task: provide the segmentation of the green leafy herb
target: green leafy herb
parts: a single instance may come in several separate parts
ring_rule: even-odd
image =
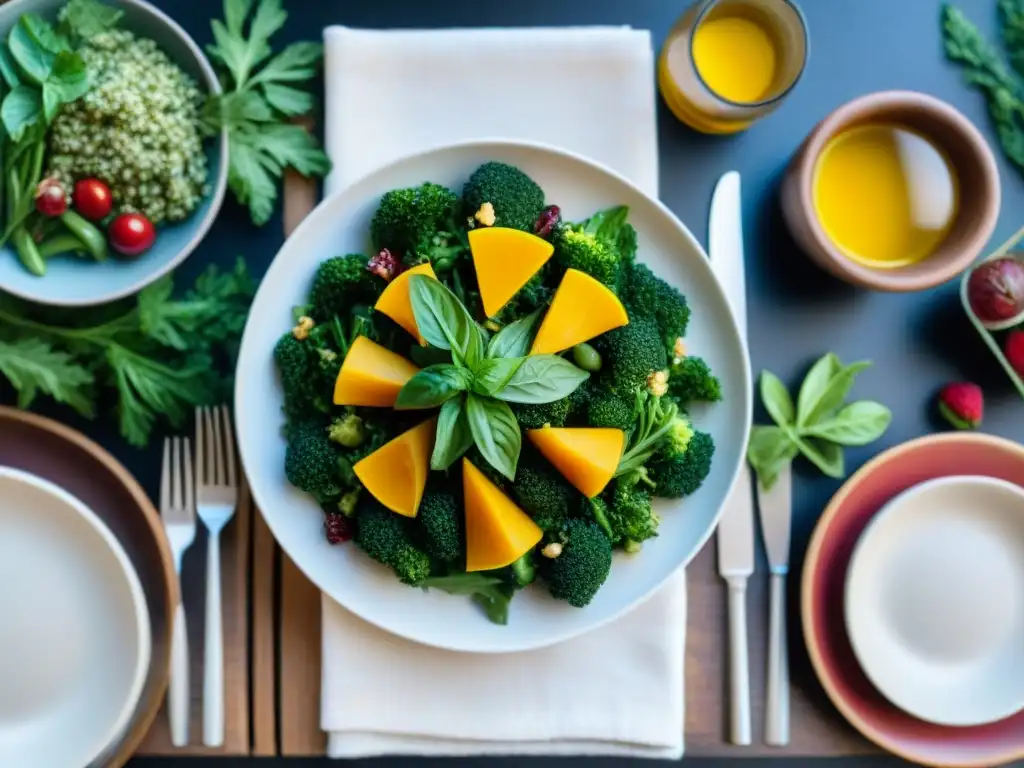
[[[225,93],[210,98],[204,112],[206,124],[211,133],[227,128],[229,141],[228,184],[240,202],[248,206],[253,221],[259,225],[265,224],[272,214],[278,194],[278,183],[285,169],[290,167],[306,176],[323,176],[330,170],[330,163],[312,135],[302,126],[289,122],[291,118],[306,114],[312,107],[312,96],[295,85],[308,83],[316,74],[322,55],[322,46],[312,42],[292,43],[271,59],[270,38],[284,25],[287,15],[280,0],[258,0],[253,11],[253,0],[224,0],[224,21],[214,20],[211,24],[215,42],[207,51],[224,69]]]
[[[116,26],[124,15],[123,11],[112,7],[96,0],[69,0],[62,10],[60,16],[59,33],[66,37],[75,37],[82,40],[87,40],[103,32]]]
[[[965,80],[984,94],[991,117],[1005,154],[1019,169],[1024,170],[1024,55],[1024,4],[1019,0],[998,0],[1003,41],[1012,69],[1007,68],[999,50],[983,36],[974,24],[957,7],[947,4],[942,7],[942,26],[944,47],[948,59],[962,64]]]
[[[568,396],[589,378],[589,374],[561,356],[545,354],[526,357],[523,362],[504,386],[494,393],[494,397],[509,402],[528,404],[540,404],[552,402]]]
[[[439,413],[434,447],[431,458],[431,470],[446,470],[472,446],[474,441],[467,419],[465,407],[465,396],[459,395],[448,400],[442,405]]]
[[[459,393],[468,389],[471,378],[466,370],[452,365],[441,364],[422,369],[407,382],[400,391],[395,403],[395,409],[421,409],[438,407]]]
[[[473,390],[479,394],[487,396],[493,396],[498,392],[502,390],[528,358],[522,357],[510,357],[506,358],[487,359],[482,361],[473,367]]]
[[[507,403],[470,393],[467,395],[465,408],[469,427],[476,445],[486,460],[501,473],[510,479],[514,479],[521,448],[521,433],[515,417]]]
[[[542,313],[540,309],[511,323],[503,328],[490,340],[486,352],[487,358],[514,358],[528,355],[532,340],[533,332]]]
[[[227,396],[225,381],[216,364],[219,358],[232,355],[243,328],[254,287],[241,259],[232,272],[222,273],[211,267],[181,299],[173,300],[171,277],[165,277],[142,291],[133,303],[77,311],[62,324],[44,320],[34,308],[15,299],[0,295],[0,373],[16,391],[20,407],[30,407],[40,393],[70,406],[84,416],[93,417],[99,387],[111,387],[116,395],[116,407],[122,435],[133,445],[145,446],[158,419],[164,417],[173,425],[181,425],[195,405],[214,403]]]
[[[420,334],[431,346],[452,351],[455,362],[471,367],[482,359],[484,353],[483,336],[480,329],[464,306],[450,290],[437,280],[423,275],[412,275],[408,280],[411,304]]]
[[[514,592],[514,586],[499,577],[478,572],[472,573],[456,573],[445,576],[433,577],[419,581],[415,586],[438,589],[453,595],[468,595],[483,608],[490,621],[500,625],[506,625],[508,620],[509,605]]]
[[[843,402],[850,392],[857,374],[872,364],[864,361],[844,366],[834,353],[828,353],[814,364],[803,381],[795,406],[785,385],[770,371],[761,372],[760,391],[762,401],[775,426],[753,426],[746,457],[757,473],[762,488],[770,489],[783,468],[801,454],[829,477],[840,478],[846,473],[842,447],[866,445],[881,437],[890,424],[892,415],[888,408],[874,401],[858,401],[844,406]]]

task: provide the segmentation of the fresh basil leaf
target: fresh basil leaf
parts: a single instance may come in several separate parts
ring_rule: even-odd
[[[797,420],[800,425],[805,424],[808,415],[829,384],[833,377],[841,371],[842,365],[835,353],[829,352],[816,361],[810,369],[802,382],[798,396],[797,413]]]
[[[779,378],[769,371],[763,371],[760,378],[760,388],[761,398],[766,409],[773,420],[780,426],[784,426],[792,424],[795,418],[795,409],[789,392]]]
[[[841,407],[851,388],[857,375],[871,365],[871,361],[860,361],[847,366],[840,366],[838,370],[833,369],[833,373],[824,386],[817,385],[816,391],[810,393],[806,399],[801,401],[797,424],[799,428],[809,427],[829,417]]]
[[[473,438],[467,419],[464,404],[464,398],[461,394],[446,401],[441,407],[438,418],[435,441],[431,459],[431,470],[446,470],[472,446]]]
[[[798,445],[801,453],[827,476],[840,480],[845,474],[843,450],[841,446],[835,443],[814,438],[799,438]]]
[[[456,361],[471,367],[484,357],[483,339],[480,330],[464,306],[450,290],[437,280],[423,275],[412,275],[408,282],[411,302],[418,329],[425,340],[433,346],[443,349],[450,349]]]
[[[541,309],[513,322],[503,328],[490,340],[486,352],[487,358],[510,358],[523,357],[529,354],[534,329],[542,313]]]
[[[55,54],[36,43],[32,36],[23,24],[19,23],[13,26],[8,36],[8,46],[10,54],[25,76],[37,85],[41,86],[45,82],[51,71],[55,58]]]
[[[798,455],[800,449],[790,438],[786,431],[777,426],[753,426],[747,451],[747,459],[755,471],[762,488],[767,491],[774,485],[780,471]]]
[[[514,480],[517,465],[521,449],[521,433],[515,417],[507,403],[469,393],[466,398],[466,415],[475,444],[485,459],[496,469],[509,479]]]
[[[473,376],[472,389],[479,394],[487,396],[492,396],[503,388],[527,358],[523,357],[486,359],[477,364],[472,370]]]
[[[12,89],[18,86],[21,82],[18,74],[16,65],[10,54],[8,47],[0,42],[0,75],[8,87]]]
[[[556,401],[568,396],[589,378],[589,374],[565,359],[556,355],[528,355],[503,388],[494,393],[493,397],[509,402],[528,404],[542,404]]]
[[[21,140],[25,130],[36,124],[42,115],[43,106],[41,92],[37,89],[27,85],[18,85],[6,94],[0,106],[0,121],[13,141],[17,142]]]
[[[71,50],[68,41],[62,36],[57,34],[53,27],[39,15],[34,13],[26,13],[21,15],[19,20],[35,43],[46,51],[55,54]]]
[[[397,410],[420,409],[437,407],[468,387],[470,380],[469,372],[452,365],[442,365],[429,366],[419,371],[400,390],[394,406]]]
[[[429,346],[421,346],[417,344],[411,347],[409,357],[415,364],[421,368],[425,368],[432,365],[452,364],[452,358],[451,351]]]
[[[833,417],[807,427],[801,434],[816,437],[846,446],[860,446],[869,444],[882,436],[891,422],[892,413],[885,405],[872,401],[856,401],[841,408]]]

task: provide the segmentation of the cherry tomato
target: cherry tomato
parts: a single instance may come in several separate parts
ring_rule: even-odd
[[[148,218],[139,213],[125,213],[117,216],[110,224],[108,228],[108,238],[113,248],[123,255],[136,257],[148,250],[154,243],[156,236],[155,228]]]
[[[67,210],[67,200],[64,188],[57,179],[49,177],[44,179],[38,184],[36,189],[35,204],[36,210],[44,216],[49,217],[59,216]]]
[[[109,215],[112,209],[112,196],[110,188],[103,182],[95,178],[81,179],[75,184],[73,196],[73,203],[78,212],[87,219],[98,221]]]

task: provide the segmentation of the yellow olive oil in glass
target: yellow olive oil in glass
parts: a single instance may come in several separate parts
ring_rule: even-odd
[[[734,8],[724,7],[711,12],[708,17],[693,33],[692,52],[695,67],[709,89],[726,100],[739,103],[754,103],[762,100],[771,91],[777,76],[777,66],[780,55],[780,42],[764,15],[751,8],[742,5]]]
[[[817,160],[813,181],[813,203],[817,217],[826,234],[849,259],[872,268],[891,269],[911,265],[930,256],[952,228],[958,209],[958,183],[955,171],[944,152],[924,135],[908,127],[895,124],[870,123],[852,127],[841,132],[829,141]]]

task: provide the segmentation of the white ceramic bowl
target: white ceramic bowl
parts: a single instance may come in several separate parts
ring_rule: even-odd
[[[937,479],[916,485],[891,500],[866,528],[852,556],[846,584],[846,624],[853,649],[868,678],[893,704],[923,720],[944,725],[969,726],[995,722],[1024,709],[1024,488],[990,477],[956,476]]]
[[[21,471],[0,466],[0,738],[0,765],[40,768],[66,768],[89,765],[128,725],[142,692],[151,654],[150,624],[143,590],[124,550],[102,521],[77,499],[50,482]]]
[[[294,562],[321,590],[363,619],[409,639],[458,651],[509,652],[544,646],[581,634],[617,617],[655,591],[675,571],[690,560],[710,535],[744,453],[751,419],[750,363],[726,298],[711,271],[705,253],[693,235],[661,204],[609,169],[565,151],[534,144],[495,141],[458,144],[407,157],[375,171],[317,206],[278,253],[259,289],[246,327],[237,370],[236,401],[239,447],[255,499],[275,537]],[[714,436],[716,451],[710,474],[698,492],[683,501],[658,501],[656,509],[663,519],[659,537],[646,543],[639,556],[617,555],[609,579],[587,609],[576,609],[550,598],[542,588],[529,588],[514,598],[508,626],[491,625],[469,599],[404,587],[391,573],[351,545],[331,547],[323,536],[323,513],[313,499],[289,486],[284,475],[285,442],[280,432],[282,396],[271,353],[278,338],[292,326],[291,307],[304,303],[318,264],[329,256],[368,249],[370,220],[384,191],[430,180],[459,190],[475,167],[491,159],[511,163],[532,176],[569,221],[584,218],[607,206],[630,205],[630,219],[639,234],[639,259],[685,293],[693,311],[686,342],[690,353],[703,356],[723,382],[724,402],[692,411],[697,426]]]

